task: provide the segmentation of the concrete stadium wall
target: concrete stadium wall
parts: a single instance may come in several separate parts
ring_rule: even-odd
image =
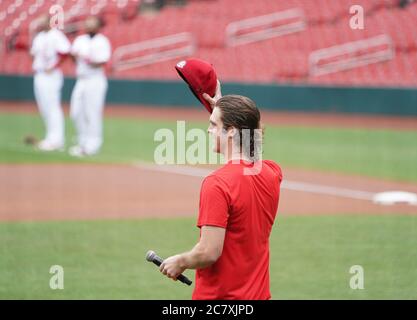
[[[257,104],[261,108],[276,110],[314,112],[356,113],[397,115],[406,116],[417,116],[417,88],[388,88],[317,86],[297,85],[225,83],[221,85],[223,94],[239,94],[251,97]],[[183,81],[139,81],[110,79],[107,97],[107,103],[116,104],[128,104],[135,105],[140,104],[164,106],[197,106],[198,102]],[[33,100],[33,78],[28,76],[4,76],[0,77],[0,100],[23,101]],[[75,82],[73,78],[66,78],[63,93],[63,101],[69,101],[71,92]]]

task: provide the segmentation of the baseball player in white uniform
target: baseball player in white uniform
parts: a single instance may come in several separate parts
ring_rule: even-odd
[[[71,51],[71,54],[76,61],[76,68],[77,80],[71,98],[70,114],[75,124],[77,135],[77,144],[69,149],[69,155],[81,157],[98,153],[103,142],[102,131],[102,125],[103,111],[107,89],[107,79],[104,70],[104,66],[109,60],[111,56],[111,46],[109,41],[103,34],[98,33],[102,25],[100,18],[95,17],[88,17],[85,23],[86,34],[80,35],[74,40]]]
[[[64,33],[59,30],[54,28],[50,28],[49,15],[43,15],[38,20],[37,28],[38,32],[33,40],[30,52],[33,57],[34,83],[34,93],[38,108],[45,124],[46,132],[45,138],[38,143],[38,148],[44,151],[63,150],[65,141],[64,128],[64,117],[61,104],[61,92],[63,84],[63,75],[59,65],[70,51],[71,45]]]

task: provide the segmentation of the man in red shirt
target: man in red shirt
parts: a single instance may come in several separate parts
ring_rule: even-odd
[[[204,96],[213,106],[208,132],[215,138],[215,152],[222,153],[226,161],[225,165],[205,178],[201,186],[199,215],[197,225],[200,229],[200,239],[196,246],[190,251],[167,258],[160,266],[161,272],[174,280],[186,269],[197,269],[193,299],[225,299],[242,300],[271,298],[269,280],[269,236],[277,212],[282,176],[280,167],[271,160],[258,160],[256,137],[261,130],[260,113],[253,101],[246,97],[234,95],[225,96],[217,100],[205,95]]]

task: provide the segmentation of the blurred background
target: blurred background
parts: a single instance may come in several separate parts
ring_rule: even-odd
[[[2,61],[0,72],[6,74],[31,74],[31,61],[27,53],[32,37],[30,30],[32,18],[48,11],[52,4],[58,4],[64,9],[65,25],[64,31],[70,37],[74,37],[80,29],[80,23],[88,15],[100,15],[106,23],[103,33],[110,38],[114,51],[112,64],[108,66],[111,76],[117,78],[142,79],[178,79],[172,68],[173,60],[180,56],[196,56],[213,64],[223,81],[231,81],[255,83],[297,83],[317,85],[392,86],[410,87],[416,85],[417,59],[416,29],[417,9],[414,1],[399,0],[325,1],[298,0],[282,1],[261,0],[257,1],[222,0],[137,0],[105,0],[17,1],[2,0],[0,4],[1,43]],[[349,12],[352,5],[360,5],[363,10],[363,29],[351,29],[350,21],[357,11]],[[318,50],[349,43],[355,50],[344,47],[337,51],[318,54]],[[73,75],[73,69],[69,63],[64,68],[66,75]]]
[[[212,63],[222,84],[223,94],[241,94],[251,97],[259,106],[266,129],[263,157],[281,164],[284,175],[277,219],[271,234],[271,290],[273,299],[417,299],[417,2],[409,0],[125,0],[0,0],[0,299],[190,299],[192,289],[165,279],[143,258],[150,248],[163,257],[191,249],[198,239],[197,221],[200,182],[216,167],[198,164],[156,166],[153,154],[160,142],[155,141],[155,132],[164,128],[177,132],[177,121],[185,121],[186,129],[207,129],[208,115],[173,68],[179,61],[193,56]],[[42,137],[44,128],[34,100],[32,62],[29,52],[34,34],[34,18],[53,9],[63,13],[63,31],[71,41],[82,32],[84,19],[90,15],[100,16],[105,24],[102,31],[112,43],[112,57],[106,68],[109,84],[104,115],[104,143],[100,154],[76,159],[65,151],[43,152],[23,143],[26,136]],[[68,115],[68,104],[75,80],[75,64],[68,58],[62,66],[65,76],[63,95],[67,148],[75,140],[74,126]],[[61,265],[65,271],[65,290],[52,290],[49,285],[52,265]],[[365,275],[363,288],[351,288],[352,266],[362,266]],[[192,279],[194,271],[186,273]],[[194,141],[186,141],[188,148]]]

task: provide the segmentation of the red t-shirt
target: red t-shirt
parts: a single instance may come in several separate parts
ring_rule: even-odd
[[[259,174],[247,175],[244,168],[249,169],[254,165],[241,161],[237,164],[230,161],[223,167],[206,177],[203,181],[200,196],[200,206],[197,226],[218,226],[226,229],[223,250],[219,259],[212,266],[196,271],[195,287],[192,298],[208,300],[214,299],[218,300],[229,299],[239,300],[260,299],[270,299],[269,272],[269,238],[272,226],[277,212],[282,176],[280,167],[272,161],[264,160],[256,164],[262,165]]]

